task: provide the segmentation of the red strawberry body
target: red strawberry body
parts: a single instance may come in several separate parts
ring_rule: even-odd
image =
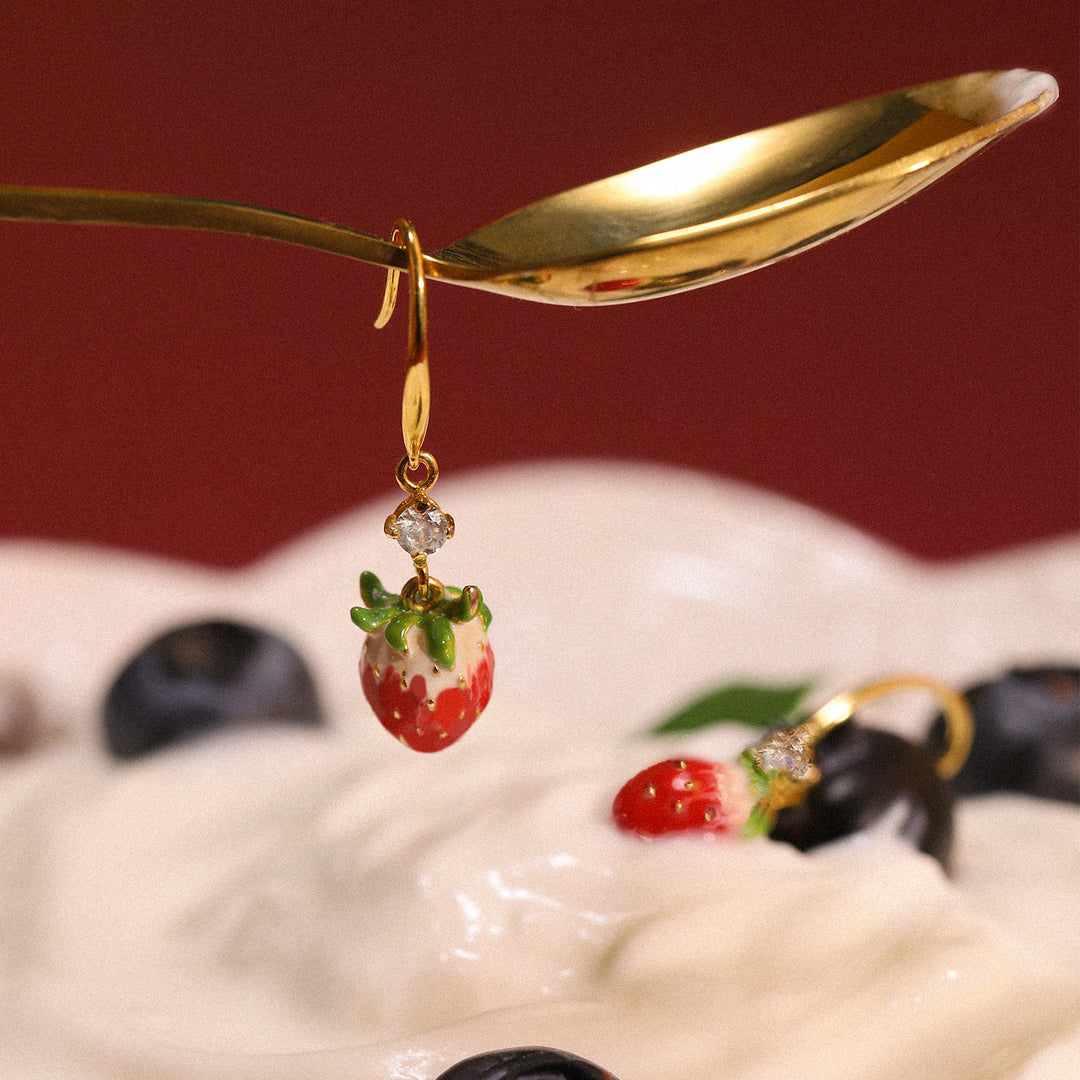
[[[467,622],[453,624],[455,663],[450,667],[441,666],[426,652],[423,631],[417,626],[405,638],[406,652],[391,647],[382,631],[371,632],[365,641],[360,664],[361,681],[365,697],[382,725],[403,743],[420,752],[435,752],[450,746],[466,732],[489,702],[492,686],[494,658],[482,620],[476,618]]]
[[[623,787],[614,800],[613,812],[616,823],[622,829],[648,837],[693,830],[733,838],[740,836],[749,819],[754,800],[751,792],[749,776],[742,767],[689,759],[673,759],[656,764],[638,774]]]

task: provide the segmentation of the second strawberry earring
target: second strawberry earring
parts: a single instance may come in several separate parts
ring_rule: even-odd
[[[434,752],[450,746],[467,731],[490,700],[494,660],[486,632],[492,617],[477,586],[447,587],[429,575],[426,559],[454,535],[454,522],[428,494],[439,476],[435,457],[422,450],[429,415],[430,393],[426,324],[426,296],[422,252],[414,228],[404,220],[398,222],[393,239],[401,239],[408,255],[410,288],[409,353],[403,398],[402,429],[406,451],[396,467],[397,482],[407,495],[386,521],[384,529],[412,558],[415,574],[397,594],[387,591],[373,572],[362,573],[359,586],[365,606],[351,608],[351,618],[366,634],[359,667],[364,695],[382,725],[404,744],[420,752]],[[385,325],[393,311],[399,272],[391,269],[377,328]]]

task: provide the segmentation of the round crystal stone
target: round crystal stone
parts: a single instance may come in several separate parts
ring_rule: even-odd
[[[760,767],[767,772],[785,773],[797,781],[807,777],[813,769],[812,752],[810,745],[805,741],[804,737],[795,731],[780,731],[770,736],[755,749],[754,753]]]
[[[438,507],[427,503],[410,505],[395,518],[398,544],[410,555],[429,555],[437,551],[446,541],[448,532],[449,520]]]

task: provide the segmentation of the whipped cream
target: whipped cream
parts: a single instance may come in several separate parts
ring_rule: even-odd
[[[54,731],[27,753],[0,761],[1,1075],[12,1080],[226,1080],[430,1080],[467,1055],[514,1045],[550,1045],[592,1060],[624,1080],[686,1080],[1075,1078],[1080,1060],[1080,810],[1024,797],[991,796],[959,803],[953,877],[882,828],[806,854],[767,839],[735,843],[689,835],[646,841],[614,828],[610,801],[627,778],[665,756],[732,759],[756,734],[734,726],[688,737],[645,738],[640,733],[697,681],[824,671],[839,685],[919,664],[927,626],[950,641],[931,673],[955,679],[983,673],[970,656],[1021,587],[1047,598],[1078,552],[1057,547],[939,573],[915,567],[804,511],[736,489],[701,490],[702,479],[649,473],[625,479],[629,539],[594,544],[573,569],[562,550],[538,551],[528,570],[498,571],[500,544],[479,545],[477,579],[492,605],[500,671],[490,708],[460,743],[437,755],[417,755],[392,741],[367,712],[355,670],[363,638],[347,620],[358,571],[378,558],[379,508],[345,519],[248,572],[229,576],[56,545],[12,545],[0,552],[0,593],[15,622],[3,661],[34,684]],[[257,621],[289,637],[312,662],[335,723],[326,731],[270,726],[211,735],[128,763],[107,759],[98,732],[100,699],[129,653],[162,627],[210,613]],[[745,544],[710,577],[707,553],[658,530],[690,502],[680,484],[695,492],[694,519],[714,513]],[[997,645],[1012,662],[1025,651],[1069,647],[1053,604],[1016,613]],[[444,498],[459,519],[503,530],[498,473]],[[540,469],[527,498],[537,512],[574,502],[591,474]],[[747,664],[734,628],[772,621],[772,647]],[[816,590],[840,596],[866,631],[858,653],[855,628],[821,607]],[[790,620],[825,616],[817,638],[788,649]],[[776,575],[811,601],[772,602]],[[620,557],[618,581],[639,591],[613,601],[609,574]],[[918,713],[881,719],[902,729],[926,722]],[[689,591],[678,567],[694,567],[701,590]],[[607,475],[595,479],[610,503],[619,493]],[[792,545],[783,524],[801,526],[802,545]],[[632,535],[643,513],[654,528]]]

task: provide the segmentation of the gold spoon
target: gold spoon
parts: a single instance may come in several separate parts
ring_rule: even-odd
[[[697,287],[769,264],[846,231],[903,200],[1003,134],[1043,111],[1057,98],[1057,84],[1050,75],[1019,69],[969,74],[851,103],[702,147],[532,203],[438,251],[423,253],[424,272],[432,278],[543,302],[581,305],[630,301]],[[266,237],[338,254],[381,266],[408,269],[402,246],[347,228],[277,211],[212,200],[166,195],[0,185],[0,218],[61,222],[128,224],[201,229]]]

